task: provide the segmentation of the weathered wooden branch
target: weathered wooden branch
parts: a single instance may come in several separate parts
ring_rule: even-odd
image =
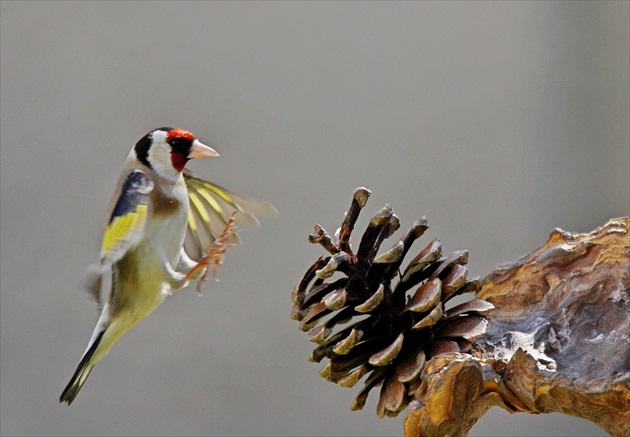
[[[543,413],[558,412],[583,418],[593,422],[613,436],[630,436],[630,355],[629,351],[630,279],[630,218],[614,219],[589,234],[573,234],[558,230],[553,231],[545,244],[530,254],[508,265],[502,266],[486,278],[476,296],[496,306],[487,316],[488,324],[486,334],[477,340],[477,347],[473,354],[454,353],[438,355],[426,364],[421,377],[422,381],[405,421],[405,436],[465,436],[480,417],[491,407],[498,406],[512,412]]]

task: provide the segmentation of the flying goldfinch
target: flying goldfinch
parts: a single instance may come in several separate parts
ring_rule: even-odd
[[[111,271],[111,290],[86,350],[74,374],[60,397],[60,402],[71,404],[76,397],[96,363],[102,359],[121,336],[160,305],[167,295],[187,285],[189,279],[198,279],[207,269],[193,260],[199,260],[213,245],[225,229],[232,221],[232,214],[236,211],[235,220],[239,229],[250,223],[257,223],[256,215],[272,215],[276,209],[270,204],[240,195],[195,177],[184,168],[189,159],[219,156],[217,152],[201,143],[188,131],[177,128],[163,127],[150,132],[140,139],[130,152],[119,178],[108,210],[100,255],[101,262],[92,280],[92,289],[98,300],[102,274]]]

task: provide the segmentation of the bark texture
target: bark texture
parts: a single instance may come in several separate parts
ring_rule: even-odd
[[[547,242],[530,254],[507,265],[499,267],[485,279],[476,297],[492,303],[495,307],[487,316],[488,323],[486,335],[478,340],[472,355],[457,353],[439,355],[429,361],[423,371],[421,386],[416,392],[405,422],[405,436],[464,436],[490,407],[499,406],[511,412],[543,413],[558,412],[583,418],[593,422],[610,434],[616,436],[630,436],[630,355],[629,351],[630,279],[630,218],[613,219],[589,234],[573,234],[557,229],[552,232]]]

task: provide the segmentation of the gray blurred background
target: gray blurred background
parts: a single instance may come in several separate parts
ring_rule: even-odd
[[[215,2],[1,2],[1,249],[1,434],[6,435],[401,435],[404,417],[377,420],[375,392],[362,413],[348,410],[359,388],[345,389],[319,378],[320,365],[306,362],[313,345],[289,318],[292,286],[322,251],[305,240],[316,222],[334,233],[357,186],[367,186],[373,193],[358,227],[387,202],[391,204],[402,221],[401,233],[424,214],[432,225],[423,242],[439,236],[446,250],[469,249],[471,275],[487,275],[497,264],[517,258],[542,244],[554,227],[586,233],[629,210],[629,2],[407,2],[403,3]],[[118,173],[132,145],[149,130],[165,125],[184,127],[221,152],[221,158],[190,164],[198,174],[240,192],[274,203],[281,214],[242,234],[245,244],[229,252],[218,283],[207,283],[200,298],[192,287],[174,296],[120,340],[95,370],[72,407],[57,403],[59,395],[75,369],[99,314],[78,285],[86,265],[97,260],[104,214]],[[473,435],[604,435],[590,422],[561,415],[511,415],[494,408],[473,429]]]

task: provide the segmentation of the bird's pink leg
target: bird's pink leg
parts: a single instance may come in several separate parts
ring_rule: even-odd
[[[197,272],[201,269],[204,269],[204,273],[197,282],[197,290],[199,291],[202,283],[207,281],[208,269],[212,264],[212,274],[216,279],[216,272],[219,266],[223,265],[223,257],[225,254],[233,244],[229,242],[235,234],[236,230],[234,226],[234,217],[237,212],[233,212],[230,216],[222,233],[212,246],[208,251],[189,272],[186,276],[186,280],[189,280]]]

